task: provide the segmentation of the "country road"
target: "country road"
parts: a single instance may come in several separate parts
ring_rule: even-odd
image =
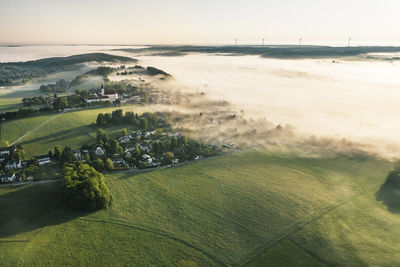
[[[22,136],[17,139],[18,140],[13,141],[10,145],[11,146],[17,143],[21,140],[23,139],[34,131],[41,127],[50,121],[54,119],[62,114],[66,113],[64,112],[66,111],[62,112],[53,116],[40,124],[29,131]]]

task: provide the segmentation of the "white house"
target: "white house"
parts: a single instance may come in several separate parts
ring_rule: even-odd
[[[104,90],[104,88],[102,88],[101,91],[101,96],[106,97],[108,97],[109,101],[113,102],[118,99],[118,93],[116,91],[108,90]]]
[[[104,155],[105,151],[105,149],[104,151],[101,147],[97,147],[96,152],[95,150],[95,154],[98,156],[100,156]]]
[[[10,183],[14,181],[16,177],[15,174],[4,174],[6,175],[3,175],[0,177],[0,181],[3,183]]]
[[[40,155],[42,156],[37,156],[36,158],[38,162],[38,165],[41,166],[46,165],[51,163],[51,160],[49,155]]]
[[[110,99],[108,97],[104,96],[94,95],[90,95],[89,97],[84,100],[88,103],[97,102],[106,101],[110,101]]]
[[[9,156],[12,152],[16,151],[16,150],[15,146],[11,146],[9,147],[4,147],[0,148],[0,156]]]
[[[11,161],[7,163],[6,163],[4,167],[5,167],[5,170],[9,170],[14,169],[14,170],[16,169],[20,169],[22,167],[21,162],[22,161]]]
[[[82,155],[80,150],[79,149],[77,150],[73,150],[72,155],[75,160],[80,160],[82,159]]]

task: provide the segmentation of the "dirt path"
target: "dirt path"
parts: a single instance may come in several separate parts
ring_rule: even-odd
[[[54,119],[62,114],[66,113],[64,112],[57,114],[51,117],[43,122],[26,133],[10,144],[10,146],[15,145],[15,144],[23,139],[34,131],[41,127],[50,121]]]

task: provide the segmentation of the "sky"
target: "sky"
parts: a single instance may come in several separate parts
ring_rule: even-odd
[[[70,0],[66,1],[54,0],[0,0],[0,43],[7,44],[233,44],[236,37],[239,44],[261,44],[263,37],[266,44],[296,44],[301,37],[304,44],[327,44],[346,45],[350,36],[354,44],[400,44],[400,18],[398,14],[400,7],[400,0],[236,0],[129,0]]]

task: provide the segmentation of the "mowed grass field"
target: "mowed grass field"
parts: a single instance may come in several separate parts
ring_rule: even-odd
[[[145,173],[123,172],[106,175],[106,182],[112,194],[113,202],[109,209],[92,213],[75,212],[64,208],[59,195],[58,182],[54,181],[13,188],[0,188],[0,261],[7,264],[36,265],[136,265],[191,266],[194,262],[201,266],[233,265],[270,266],[382,265],[391,266],[400,264],[400,223],[400,215],[391,212],[380,202],[376,200],[376,193],[394,164],[386,161],[373,159],[325,158],[309,158],[290,156],[263,151],[246,151]]]
[[[14,111],[23,106],[20,98],[5,98],[1,96],[1,92],[0,95],[0,113],[11,111]]]
[[[7,140],[11,143],[17,140],[17,139],[47,120],[51,119],[56,114],[47,114],[45,115],[40,115],[32,117],[14,120],[2,122],[1,123],[0,133],[1,141]]]
[[[64,113],[50,114],[9,121],[4,123],[1,127],[1,140],[7,140],[11,143],[31,130],[34,129],[31,133],[17,143],[22,144],[26,153],[26,158],[30,158],[35,155],[42,154],[47,154],[49,150],[53,150],[56,145],[66,146],[67,145],[73,148],[78,148],[84,144],[91,144],[95,143],[96,132],[97,128],[89,126],[96,121],[98,113],[110,113],[120,107],[108,107],[109,108],[87,109],[82,109],[69,111]],[[150,106],[131,105],[121,107],[125,111],[132,111],[139,113],[152,110]],[[111,136],[116,133],[120,133],[124,126],[117,126],[105,128],[106,132]],[[35,128],[40,125],[40,128]]]

